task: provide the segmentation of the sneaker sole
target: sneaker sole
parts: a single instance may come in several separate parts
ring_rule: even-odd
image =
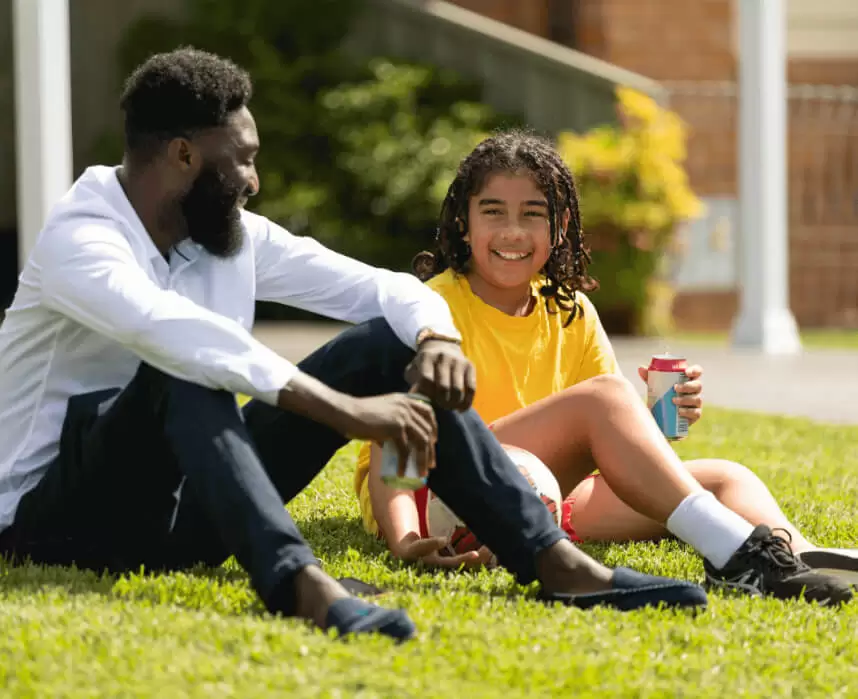
[[[855,557],[824,550],[811,550],[798,555],[800,560],[817,572],[833,576],[853,586],[858,586],[858,561]]]
[[[764,592],[754,586],[720,580],[707,577],[703,587],[709,592],[718,591],[729,597],[749,597],[756,598],[771,597],[777,599],[802,599],[807,602],[812,601],[805,598],[794,597],[780,598],[769,592]],[[836,607],[851,600],[851,597],[844,599],[823,598],[814,600],[821,606],[826,607]],[[844,570],[839,570],[831,577],[837,577],[842,583],[850,584],[844,577]],[[826,571],[819,569],[814,569],[814,573],[824,574]],[[858,576],[855,576],[856,581],[858,581]]]
[[[708,591],[717,591],[726,595],[738,597],[742,596],[751,597],[763,597],[764,595],[759,589],[751,585],[749,585],[721,580],[707,576],[704,582],[704,588]]]

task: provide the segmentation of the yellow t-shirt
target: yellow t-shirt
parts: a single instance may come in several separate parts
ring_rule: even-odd
[[[426,283],[447,300],[456,326],[463,336],[462,351],[476,365],[477,389],[473,406],[482,419],[488,424],[546,397],[594,376],[619,372],[615,355],[594,307],[588,298],[579,292],[575,295],[582,309],[567,327],[568,311],[550,312],[539,292],[543,280],[533,280],[532,291],[537,298],[533,313],[524,317],[510,316],[487,304],[473,293],[465,276],[448,270]],[[355,487],[359,498],[364,526],[373,535],[379,531],[372,512],[367,483],[370,450],[367,442],[360,451],[355,476]]]

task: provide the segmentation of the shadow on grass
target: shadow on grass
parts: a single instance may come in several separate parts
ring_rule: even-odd
[[[37,597],[53,594],[68,597],[97,595],[107,601],[136,601],[176,606],[190,610],[206,608],[228,614],[246,614],[261,615],[266,613],[264,606],[249,586],[247,575],[232,558],[219,567],[199,565],[179,570],[159,570],[147,571],[144,566],[133,572],[98,571],[74,566],[36,564],[29,561],[10,561],[0,556],[0,598],[23,594]]]
[[[266,609],[251,587],[246,573],[232,557],[219,566],[198,565],[176,569],[147,570],[144,566],[125,572],[114,572],[62,565],[35,564],[28,560],[10,560],[0,555],[0,599],[23,595],[99,596],[108,601],[123,601],[170,605],[186,609],[212,609],[230,615],[265,615]],[[384,557],[385,545],[364,532],[358,519],[336,516],[300,522],[300,530],[315,554],[324,557],[338,557],[353,549],[368,557]]]
[[[61,597],[97,595],[108,602],[123,602],[154,606],[171,606],[191,611],[198,610],[214,611],[229,616],[263,616],[268,612],[249,584],[248,576],[233,557],[216,567],[199,565],[178,570],[147,570],[142,568],[126,573],[100,572],[73,566],[39,565],[28,562],[12,563],[0,556],[0,599],[25,595],[39,596],[57,594]],[[339,516],[323,517],[300,522],[300,530],[315,554],[323,558],[332,559],[355,556],[363,563],[380,564],[394,575],[411,569],[421,577],[415,579],[408,576],[415,592],[436,593],[443,589],[445,580],[461,576],[470,578],[480,575],[481,571],[476,569],[433,569],[421,563],[411,563],[392,558],[383,542],[365,532],[358,518]],[[503,590],[479,589],[479,593],[487,597],[518,597],[525,591],[514,584]],[[402,589],[400,580],[381,592],[393,592]]]
[[[316,555],[335,557],[344,554],[351,548],[370,555],[379,555],[386,551],[386,547],[383,542],[367,533],[363,528],[359,519],[354,517],[334,516],[302,521],[299,526],[300,531]]]

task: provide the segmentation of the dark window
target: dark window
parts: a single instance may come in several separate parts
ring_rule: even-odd
[[[576,47],[576,21],[578,14],[580,0],[548,0],[548,32],[551,40],[572,48]]]

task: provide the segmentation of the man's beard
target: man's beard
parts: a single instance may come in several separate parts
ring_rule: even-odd
[[[180,207],[185,220],[189,238],[200,245],[212,255],[222,258],[228,258],[238,253],[243,243],[243,233],[238,202],[244,193],[244,188],[227,181],[213,164],[205,164],[188,192],[180,199]]]

